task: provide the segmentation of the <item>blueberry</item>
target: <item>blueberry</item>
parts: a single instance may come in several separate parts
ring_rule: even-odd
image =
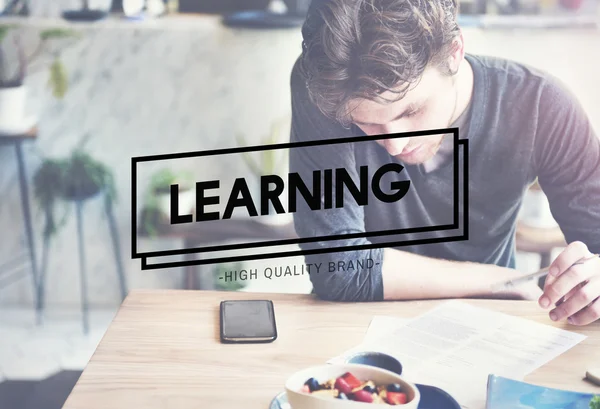
[[[376,393],[376,389],[370,386],[371,385],[366,385],[363,389],[363,390],[368,392],[369,393]]]
[[[342,392],[340,392],[337,398],[340,399],[344,400],[348,400],[348,397]]]
[[[401,392],[402,390],[401,386],[398,384],[389,384],[387,387],[387,391],[392,392]]]
[[[312,392],[320,389],[320,386],[318,382],[315,378],[310,378],[304,383],[310,388],[308,389]]]

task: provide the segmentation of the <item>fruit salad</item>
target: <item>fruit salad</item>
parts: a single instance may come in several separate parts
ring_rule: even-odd
[[[301,392],[311,394],[317,396],[329,397],[337,399],[350,400],[368,403],[395,405],[402,405],[409,402],[407,391],[403,390],[400,384],[376,385],[371,380],[362,381],[349,372],[347,372],[342,375],[334,379],[330,379],[321,383],[315,378],[308,379],[304,384]]]

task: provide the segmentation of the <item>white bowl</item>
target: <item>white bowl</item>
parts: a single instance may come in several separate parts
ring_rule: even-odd
[[[285,388],[288,402],[293,409],[364,409],[376,407],[381,408],[386,406],[404,409],[417,409],[420,399],[419,389],[413,384],[405,380],[400,376],[390,371],[367,365],[353,364],[342,364],[340,365],[324,365],[305,369],[295,373],[286,381]],[[321,383],[333,378],[337,378],[347,372],[350,372],[362,381],[372,380],[376,385],[386,385],[392,383],[398,383],[408,396],[408,402],[403,405],[376,405],[368,403],[317,396],[301,392],[303,385],[309,378],[314,377]]]

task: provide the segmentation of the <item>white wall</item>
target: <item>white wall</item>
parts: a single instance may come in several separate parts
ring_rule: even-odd
[[[300,30],[242,32],[223,28],[216,18],[197,18],[182,25],[173,21],[159,28],[123,21],[98,26],[88,25],[72,25],[83,33],[82,39],[62,54],[71,78],[71,88],[63,101],[55,101],[46,90],[47,72],[42,72],[27,79],[30,95],[28,111],[39,114],[39,140],[25,147],[30,179],[41,162],[41,156],[65,156],[85,134],[90,134],[87,150],[111,167],[117,178],[119,201],[116,209],[126,267],[131,288],[160,287],[180,287],[182,280],[182,271],[140,271],[140,260],[130,260],[131,192],[130,177],[131,157],[135,156],[236,147],[235,133],[241,132],[254,144],[261,144],[260,139],[268,133],[272,122],[290,114],[289,75],[300,50]],[[90,296],[93,305],[114,304],[120,301],[107,227],[98,202],[92,202],[86,209],[85,227]],[[50,305],[78,305],[80,299],[75,218],[72,211],[68,222],[53,245],[47,280],[47,300]],[[0,147],[0,262],[25,249],[15,156],[12,149]],[[31,285],[28,279],[0,291],[0,304],[31,304]],[[221,160],[203,161],[203,167],[195,169],[198,177],[211,173],[216,176],[232,170],[247,172],[242,162],[225,163]],[[36,241],[40,248],[42,223],[41,214],[36,210]],[[47,21],[37,21],[36,25],[52,25]],[[142,190],[146,180],[140,179]]]

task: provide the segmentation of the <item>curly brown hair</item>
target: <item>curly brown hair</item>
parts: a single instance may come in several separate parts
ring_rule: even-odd
[[[327,116],[345,125],[350,124],[349,100],[361,98],[383,102],[392,102],[401,99],[410,88],[411,84],[416,84],[428,66],[437,66],[447,73],[448,68],[446,63],[451,52],[453,41],[460,32],[457,22],[458,0],[324,0],[307,18],[303,27],[304,40],[300,68],[305,78],[311,101]],[[389,90],[396,95],[392,98],[384,98],[380,95]]]

